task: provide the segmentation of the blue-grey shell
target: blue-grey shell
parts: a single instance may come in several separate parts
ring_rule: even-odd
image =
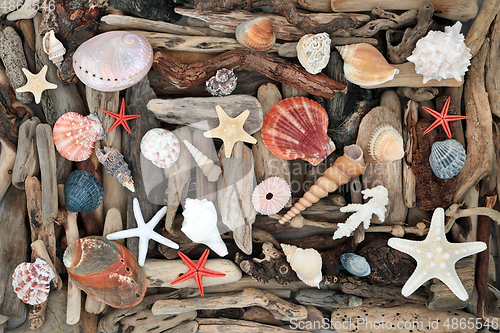
[[[360,277],[366,276],[370,274],[371,270],[369,265],[365,258],[356,254],[352,253],[345,253],[341,255],[340,260],[343,266],[347,271],[353,275]]]
[[[453,139],[448,139],[444,141],[435,142],[432,147],[431,153],[429,157],[429,163],[434,174],[441,179],[449,179],[457,175],[462,169],[466,161],[466,152],[462,145],[457,141]]]
[[[80,170],[74,170],[68,177],[65,184],[64,190],[65,204],[69,212],[91,212],[97,209],[102,202],[103,198],[103,187],[97,178],[88,172]]]

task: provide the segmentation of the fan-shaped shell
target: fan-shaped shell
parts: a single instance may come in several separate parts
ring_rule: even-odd
[[[284,253],[291,267],[302,281],[307,285],[319,288],[319,284],[322,280],[322,274],[321,270],[322,266],[322,259],[320,253],[316,250],[311,248],[309,249],[302,249],[292,245],[281,244]]]
[[[271,48],[275,44],[276,38],[273,29],[272,22],[269,18],[260,17],[255,19],[244,22],[237,26],[235,33],[236,38],[239,43],[247,47],[260,51],[265,51]]]
[[[61,42],[56,38],[53,30],[51,30],[44,35],[42,43],[44,52],[48,55],[49,59],[56,65],[56,67],[60,68],[63,60],[63,57],[66,52],[66,50]]]
[[[82,170],[76,170],[71,172],[66,181],[64,188],[65,205],[69,212],[91,212],[97,209],[103,201],[103,189],[101,184],[97,178],[90,173]]]
[[[12,285],[17,296],[25,303],[32,305],[37,305],[42,303],[47,299],[50,289],[50,281],[55,277],[55,273],[45,261],[37,257],[35,263],[22,263],[17,266],[12,277]]]
[[[360,277],[368,276],[371,272],[370,266],[364,257],[358,255],[353,253],[345,253],[340,256],[340,260],[344,268],[351,274]]]
[[[429,163],[434,174],[441,179],[449,179],[457,175],[462,169],[466,161],[466,153],[464,147],[456,140],[452,139],[448,139],[440,142],[435,142],[432,147],[430,156],[429,157]]]
[[[316,102],[304,97],[292,97],[283,100],[275,104],[268,112],[265,117],[263,122],[262,133],[263,140],[267,148],[276,156],[287,160],[302,159],[307,161],[314,165],[318,165],[322,161],[332,152],[336,149],[332,140],[327,136],[328,118],[327,114],[324,108]]]
[[[100,163],[104,165],[106,172],[128,189],[132,192],[135,192],[134,184],[130,170],[127,163],[125,162],[124,157],[115,147],[104,147],[104,154],[102,149],[96,149],[96,155]]]
[[[64,253],[63,260],[64,264],[77,287],[85,291],[90,297],[103,302],[113,307],[122,309],[136,305],[143,299],[147,288],[147,282],[144,270],[139,266],[135,257],[129,250],[119,243],[115,241],[110,241],[103,237],[99,237],[92,236],[80,239],[70,244]]]
[[[123,90],[139,82],[148,72],[152,66],[153,58],[153,50],[147,39],[141,35],[124,31],[110,31],[96,36],[81,44],[75,52],[73,56],[73,67],[78,78],[86,85],[96,90],[110,92]]]
[[[320,33],[318,34],[308,34],[303,36],[299,41],[296,48],[297,50],[297,57],[302,66],[311,74],[319,74],[327,65],[330,57],[331,49],[331,39],[328,33]]]
[[[176,136],[172,132],[159,128],[155,128],[147,132],[143,137],[141,141],[141,152],[145,158],[151,161],[155,165],[160,168],[169,168],[176,162],[180,155],[180,144]]]
[[[374,129],[370,138],[368,147],[369,153],[373,160],[379,163],[384,164],[390,163],[390,162],[401,159],[404,155],[404,145],[402,137],[392,125],[388,124],[381,124]]]
[[[264,215],[276,214],[284,207],[290,198],[291,194],[290,187],[286,181],[279,177],[270,177],[259,184],[253,191],[252,198],[253,205],[256,211]]]

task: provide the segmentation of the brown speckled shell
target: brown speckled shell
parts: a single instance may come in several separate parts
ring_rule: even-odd
[[[55,273],[45,261],[39,258],[33,263],[22,263],[17,266],[12,277],[12,285],[17,296],[25,303],[32,305],[37,305],[42,303],[47,299],[50,289],[50,281],[55,277]]]
[[[255,19],[247,21],[242,23],[236,28],[235,33],[236,38],[239,43],[254,50],[263,51],[269,50],[275,44],[276,38],[273,29],[272,22],[269,18],[260,17]]]

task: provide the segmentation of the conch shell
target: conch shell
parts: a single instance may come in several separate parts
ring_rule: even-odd
[[[328,33],[320,33],[315,35],[311,34],[304,35],[299,41],[296,48],[297,50],[297,57],[302,66],[311,74],[319,74],[327,65],[330,57],[331,49],[330,51],[331,39]]]
[[[220,166],[216,165],[213,160],[209,159],[207,156],[202,153],[187,140],[183,140],[183,142],[186,146],[198,165],[202,170],[203,174],[207,177],[208,181],[213,182],[217,181],[222,171]]]
[[[244,22],[237,26],[235,32],[235,36],[238,42],[243,45],[249,48],[260,51],[265,51],[273,47],[276,41],[276,37],[273,30],[272,22],[269,18],[260,17]]]
[[[102,149],[96,149],[96,155],[100,163],[104,165],[106,172],[119,182],[125,187],[132,192],[135,192],[134,184],[131,173],[127,163],[125,162],[124,157],[115,147],[109,147],[105,146],[104,149],[104,154]]]
[[[368,147],[369,153],[373,160],[382,164],[386,164],[403,158],[404,154],[404,145],[402,137],[392,125],[388,124],[381,124],[374,129],[370,138]]]
[[[60,68],[63,61],[63,57],[66,52],[66,50],[61,42],[56,38],[53,30],[51,30],[44,35],[42,42],[44,52],[48,55],[49,59],[54,63],[57,68]]]
[[[309,286],[315,287],[319,288],[319,284],[323,279],[321,270],[322,266],[322,258],[320,254],[317,250],[310,248],[305,250],[292,245],[281,244],[281,246],[288,262],[299,278],[302,281]]]

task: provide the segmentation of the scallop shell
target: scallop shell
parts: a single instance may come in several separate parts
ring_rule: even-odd
[[[436,142],[432,145],[431,153],[429,157],[429,163],[434,174],[441,179],[450,179],[457,175],[462,169],[466,161],[466,153],[464,147],[456,140],[452,139],[448,139],[444,141]]]
[[[12,283],[14,291],[18,297],[25,303],[32,305],[37,305],[43,303],[48,297],[50,290],[50,281],[56,276],[52,268],[43,260],[38,257],[34,263],[22,263],[17,266],[12,277]]]
[[[322,274],[321,270],[322,266],[322,259],[320,253],[316,250],[311,248],[305,250],[292,245],[281,244],[281,246],[291,267],[296,273],[300,280],[301,280],[306,284],[310,286],[319,288],[319,284],[322,280]]]
[[[104,150],[100,149],[96,149],[96,155],[100,163],[104,165],[106,172],[119,182],[125,187],[132,192],[135,192],[134,183],[132,177],[131,172],[127,163],[125,162],[124,157],[115,147],[104,147]]]
[[[239,43],[254,50],[263,51],[269,50],[275,44],[276,38],[273,29],[272,22],[269,18],[259,17],[245,22],[244,22],[237,26],[235,33],[236,38]]]
[[[340,53],[344,61],[344,74],[346,79],[353,83],[361,86],[368,87],[384,83],[393,79],[395,74],[399,74],[399,70],[390,65],[381,53],[372,45],[364,43],[357,44],[351,44],[340,47],[336,47]]]
[[[73,212],[91,212],[97,209],[102,202],[104,193],[103,192],[103,187],[97,178],[90,173],[82,170],[75,170],[67,177],[64,189],[65,204],[68,211]]]
[[[53,141],[59,153],[64,157],[71,161],[83,161],[87,159],[92,155],[94,147],[96,141],[103,139],[105,135],[103,128],[96,114],[91,114],[86,117],[74,112],[69,112],[62,115],[56,122],[53,129]]]
[[[330,57],[331,49],[331,39],[328,33],[320,33],[318,34],[308,34],[303,36],[299,41],[296,48],[297,50],[297,57],[302,66],[311,74],[319,74],[327,65]]]
[[[176,136],[172,132],[159,128],[155,128],[147,132],[143,137],[141,141],[141,152],[145,158],[151,161],[155,165],[160,168],[169,168],[176,162],[180,155],[180,144]]]
[[[226,96],[231,94],[236,87],[237,83],[237,78],[234,73],[232,69],[222,68],[215,73],[217,74],[213,76],[208,80],[206,82],[206,88],[208,92],[217,97],[221,97]]]
[[[286,160],[301,159],[305,160],[316,166],[335,150],[335,145],[331,139],[327,136],[328,118],[327,114],[324,108],[316,102],[304,97],[292,97],[283,100],[275,104],[268,112],[265,117],[263,122],[262,133],[263,140],[267,148],[275,155]]]
[[[153,60],[153,50],[147,39],[141,35],[124,31],[110,31],[96,36],[83,43],[78,47],[73,56],[73,67],[78,78],[86,85],[96,90],[108,92],[119,91],[128,88],[142,80],[151,68]]]
[[[344,268],[351,274],[360,277],[368,276],[371,272],[370,266],[364,257],[358,255],[353,253],[345,253],[340,256],[340,260]]]
[[[368,146],[369,153],[374,161],[382,164],[386,164],[403,158],[404,154],[404,145],[402,137],[392,125],[388,124],[381,124],[374,129],[370,138]]]
[[[286,204],[291,196],[290,187],[286,181],[279,177],[270,177],[259,184],[253,191],[252,198],[253,205],[256,211],[264,215],[277,214]]]
[[[44,35],[42,43],[44,52],[48,55],[49,59],[54,63],[57,68],[60,68],[63,61],[63,57],[66,52],[66,50],[61,42],[56,38],[53,30],[51,30]]]
[[[79,239],[68,246],[64,253],[63,260],[68,272],[76,286],[86,292],[90,297],[116,308],[124,309],[135,305],[141,302],[145,294],[147,287],[146,275],[142,267],[138,265],[136,257],[126,248],[118,242],[108,240],[103,237],[92,236]]]

